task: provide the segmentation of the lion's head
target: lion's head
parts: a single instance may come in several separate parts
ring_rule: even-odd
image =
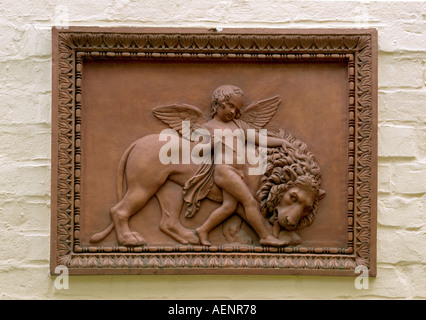
[[[308,151],[306,144],[293,136],[289,133],[283,130],[276,132],[270,132],[271,135],[286,139],[295,149],[271,148],[267,149],[267,166],[265,174],[262,178],[260,186],[257,195],[262,213],[267,219],[268,217],[273,225],[275,220],[281,227],[289,231],[301,229],[311,224],[315,219],[318,210],[319,200],[325,196],[325,191],[320,188],[321,182],[321,174],[320,169],[313,154]]]

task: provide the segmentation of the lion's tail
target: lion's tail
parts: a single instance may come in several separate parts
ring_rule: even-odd
[[[135,142],[129,146],[123,154],[120,160],[117,170],[116,191],[117,189],[117,201],[120,201],[123,197],[123,191],[124,173],[125,169],[128,159],[129,155],[137,143]]]
[[[114,223],[111,223],[107,228],[100,232],[95,234],[90,238],[90,242],[92,243],[96,243],[99,242],[105,238],[114,228]]]
[[[124,171],[124,170],[130,153],[133,149],[136,143],[133,143],[133,144],[129,146],[122,156],[119,163],[117,171],[117,185],[116,183],[117,197],[118,201],[122,200],[123,194]],[[114,223],[111,223],[107,228],[100,232],[93,235],[90,239],[90,243],[95,243],[99,242],[109,235],[109,234],[114,228]]]

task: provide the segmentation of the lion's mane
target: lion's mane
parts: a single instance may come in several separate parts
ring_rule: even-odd
[[[298,222],[297,229],[301,229],[311,224],[315,219],[318,209],[319,197],[319,193],[321,182],[321,175],[320,168],[316,161],[315,156],[308,149],[306,144],[286,131],[281,129],[275,132],[269,131],[268,135],[282,138],[289,142],[294,148],[285,150],[282,148],[267,148],[267,165],[265,174],[261,179],[260,186],[257,193],[257,196],[262,214],[266,217],[272,216],[275,208],[280,202],[284,193],[291,188],[298,185],[303,185],[312,187],[316,194],[314,204],[311,212]]]

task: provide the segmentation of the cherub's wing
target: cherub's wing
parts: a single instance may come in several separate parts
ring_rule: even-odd
[[[257,129],[261,129],[269,122],[276,112],[278,106],[281,102],[280,96],[276,96],[260,101],[253,103],[243,110],[240,120],[244,121],[254,128]]]
[[[166,124],[171,128],[177,131],[181,136],[186,137],[190,137],[190,134],[195,130],[201,127],[207,120],[205,119],[201,110],[196,107],[190,105],[184,104],[174,104],[165,106],[155,107],[152,111],[153,115]],[[190,121],[190,132],[185,132],[183,131],[186,127],[183,128],[183,121]]]

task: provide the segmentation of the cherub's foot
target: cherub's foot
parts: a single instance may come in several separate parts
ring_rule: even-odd
[[[195,230],[200,240],[201,245],[210,246],[213,245],[209,242],[208,237],[208,233],[201,229],[202,228],[198,228]]]
[[[260,244],[266,246],[270,246],[279,247],[289,245],[289,242],[287,241],[280,240],[272,236],[268,236],[260,240]]]

